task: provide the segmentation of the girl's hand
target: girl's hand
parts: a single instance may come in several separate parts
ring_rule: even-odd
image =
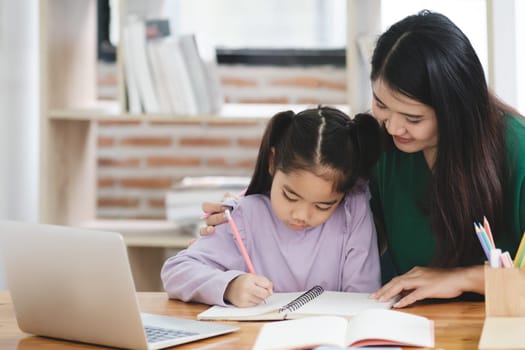
[[[232,280],[227,287],[223,298],[228,302],[238,307],[250,307],[258,305],[271,295],[273,287],[272,282],[263,276],[252,274],[243,274]]]
[[[397,295],[401,295],[401,299],[392,306],[396,308],[401,308],[409,305],[419,300],[430,298],[452,298],[457,297],[464,292],[473,292],[484,294],[484,279],[483,266],[478,266],[457,268],[438,268],[416,267],[404,274],[394,278],[377,291],[371,295],[371,297],[386,302]]]

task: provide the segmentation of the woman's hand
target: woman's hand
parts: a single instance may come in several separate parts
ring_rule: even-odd
[[[200,228],[200,235],[203,236],[209,235],[214,233],[216,225],[226,222],[227,220],[224,212],[226,208],[220,203],[214,202],[203,202],[201,207],[203,212],[206,213],[204,218],[206,223],[206,225]]]
[[[401,295],[401,299],[392,306],[396,308],[401,308],[409,305],[419,300],[430,298],[452,298],[457,297],[464,292],[475,292],[480,294],[484,294],[484,275],[483,266],[478,266],[455,268],[439,268],[417,267],[402,275],[394,278],[377,291],[371,295],[371,297],[386,302],[397,295]]]
[[[252,274],[244,274],[237,277],[230,282],[225,290],[224,299],[228,302],[238,307],[251,307],[259,304],[269,297],[272,293],[272,289],[273,287],[272,282],[263,276]]]
[[[206,223],[207,224],[200,229],[200,235],[203,236],[213,234],[215,230],[215,226],[223,223],[227,221],[224,211],[230,206],[230,203],[233,207],[235,202],[238,198],[238,196],[227,191],[223,197],[222,202],[203,202],[201,206],[202,211],[205,213],[204,218]],[[224,202],[228,204],[227,206],[224,206]]]

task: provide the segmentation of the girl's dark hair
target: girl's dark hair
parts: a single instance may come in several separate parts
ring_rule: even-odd
[[[482,220],[485,215],[491,223],[495,235],[503,231],[504,196],[502,183],[505,176],[504,113],[516,113],[489,92],[481,64],[469,40],[459,28],[445,16],[425,10],[396,23],[380,36],[373,54],[371,77],[372,81],[380,79],[392,89],[433,108],[437,119],[438,137],[437,156],[432,171],[432,179],[429,191],[429,201],[430,219],[435,240],[434,266],[455,266],[479,263],[482,256],[479,241],[474,233],[473,222]]]
[[[300,170],[310,171],[320,176],[330,176],[334,181],[334,191],[343,193],[348,192],[353,188],[359,178],[367,178],[380,153],[379,132],[379,125],[375,118],[368,114],[358,114],[352,119],[342,111],[329,107],[320,107],[306,110],[296,114],[292,111],[286,111],[278,113],[271,118],[263,135],[255,168],[251,181],[245,195],[256,194],[269,194],[273,178],[270,172],[270,160],[274,149],[273,164],[273,169],[288,173]]]

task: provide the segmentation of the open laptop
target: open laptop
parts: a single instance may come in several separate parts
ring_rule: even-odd
[[[6,221],[0,221],[0,253],[5,263],[8,286],[12,299],[19,328],[25,332],[37,335],[121,348],[138,349],[159,349],[235,331],[240,328],[231,325],[140,313],[125,245],[122,236],[117,233],[67,227]]]

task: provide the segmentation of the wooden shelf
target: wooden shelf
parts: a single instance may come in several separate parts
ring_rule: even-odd
[[[225,104],[219,113],[211,115],[195,115],[191,116],[187,115],[157,114],[136,114],[122,113],[118,111],[118,105],[115,101],[113,104],[105,104],[91,108],[59,110],[51,110],[48,114],[50,119],[55,120],[111,121],[144,121],[167,122],[171,121],[184,122],[233,121],[242,121],[267,120],[275,114],[284,110],[292,110],[297,112],[305,109],[316,107],[312,105],[288,104]],[[334,105],[338,108],[350,114],[349,105]]]
[[[80,226],[86,228],[103,231],[108,231],[120,233],[123,237],[125,242],[128,247],[170,248],[183,249],[187,247],[192,240],[197,238],[197,233],[187,226],[182,226],[175,223],[162,220],[95,220],[84,222]]]

